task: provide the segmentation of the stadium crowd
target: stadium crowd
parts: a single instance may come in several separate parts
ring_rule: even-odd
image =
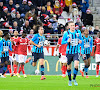
[[[82,33],[82,31],[87,28],[85,27],[88,26],[89,32],[90,35],[96,34],[99,30],[99,26],[96,26],[95,29],[91,26],[93,26],[93,16],[90,9],[88,9],[89,7],[89,0],[0,0],[0,28],[3,29],[10,29],[8,30],[4,30],[4,32],[8,32],[7,31],[12,34],[13,34],[15,28],[21,35],[24,30],[27,31],[27,34],[33,34],[37,33],[37,28],[35,28],[39,25],[42,25],[44,28],[44,33],[47,34],[47,38],[50,38],[50,34],[62,34],[62,32],[69,29],[67,26],[69,25],[67,23],[71,21],[74,21],[76,26],[76,29],[80,29]],[[66,17],[63,16],[63,12],[66,12]],[[65,24],[60,23],[64,21],[61,20],[65,20]],[[28,37],[30,37],[29,35]],[[60,20],[62,21],[59,21]],[[55,37],[56,39],[56,36]]]

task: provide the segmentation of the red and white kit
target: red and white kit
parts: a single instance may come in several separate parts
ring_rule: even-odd
[[[94,46],[96,46],[95,59],[96,62],[100,62],[100,38],[96,38],[94,42]]]
[[[30,52],[31,50],[31,48],[29,44],[29,40],[26,38],[19,37],[17,40],[17,43],[16,43],[18,46],[18,62],[21,63],[25,63],[25,62],[27,58],[27,45]]]
[[[14,44],[13,43],[12,47],[14,51],[15,52],[13,52],[9,50],[9,56],[10,62],[12,59],[12,61],[16,60],[18,63],[18,48],[16,44],[18,37],[16,38],[15,36],[11,38],[13,40]],[[15,58],[14,56],[15,53]]]
[[[58,59],[63,63],[67,63],[66,50],[67,44],[61,45],[62,39],[64,37],[62,37],[58,39],[59,51],[59,52],[61,55],[62,56]]]

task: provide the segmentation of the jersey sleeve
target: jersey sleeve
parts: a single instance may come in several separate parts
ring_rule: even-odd
[[[65,32],[63,36],[61,44],[68,44],[68,42],[69,36],[67,32]]]
[[[27,43],[29,52],[31,51],[31,47],[29,41],[29,39],[27,39]]]
[[[10,40],[9,50],[12,51],[12,45]]]
[[[93,38],[91,36],[90,47],[91,52],[92,52],[93,44]]]
[[[97,45],[96,40],[95,38],[94,42],[94,46],[96,46]]]
[[[37,38],[37,35],[34,35],[32,39],[30,39],[34,42]]]
[[[79,39],[82,40],[82,37],[80,29],[79,32]]]

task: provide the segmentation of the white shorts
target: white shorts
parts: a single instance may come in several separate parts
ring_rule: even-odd
[[[9,60],[13,62],[13,61],[17,59],[15,57],[13,53],[12,56],[9,56]]]
[[[25,55],[18,55],[18,62],[21,63],[25,63],[25,62],[27,58],[27,56]]]
[[[65,55],[61,55],[61,59],[60,57],[59,60],[61,63],[67,63],[67,57]]]
[[[100,54],[95,54],[95,62],[100,62]]]
[[[15,57],[17,63],[18,61],[18,54],[15,54]]]

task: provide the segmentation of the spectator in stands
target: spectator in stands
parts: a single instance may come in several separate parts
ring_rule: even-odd
[[[75,30],[79,30],[79,26],[77,24],[75,27]]]
[[[23,0],[13,0],[14,4],[17,5],[15,4],[21,5],[22,1]]]
[[[69,11],[70,10],[69,12],[72,13],[73,19],[73,20],[76,24],[76,20],[78,16],[78,8],[76,3],[74,1],[71,7],[70,5]]]
[[[64,32],[65,27],[63,26],[65,25],[61,24],[58,26],[58,34],[62,34],[60,33]]]
[[[29,21],[26,20],[24,25],[23,26],[23,31],[24,29],[27,33],[28,35],[30,33],[31,27],[29,25]]]
[[[3,28],[8,30],[4,30],[3,33],[8,32],[9,32],[9,28],[10,26],[8,22],[4,22],[2,25],[2,29]]]
[[[89,35],[93,35],[94,33],[92,27],[89,27]]]
[[[49,13],[44,6],[42,6],[40,16],[42,16],[42,14],[50,15],[50,11]]]
[[[46,25],[45,23],[44,30],[45,28],[44,33],[47,34],[48,33],[53,34],[54,32],[52,27],[52,23],[48,22],[47,23]]]
[[[29,11],[31,9],[33,5],[31,1],[28,1]]]
[[[72,0],[65,0],[64,3],[65,1],[64,11],[65,11],[69,13],[69,7],[72,6]],[[63,3],[63,5],[64,5],[64,4]]]
[[[83,18],[84,19],[86,14],[86,10],[89,8],[89,4],[88,0],[82,0],[80,6],[80,10],[82,11],[82,15],[81,18],[83,22]],[[83,1],[84,1],[84,2],[83,3]]]
[[[100,30],[98,25],[96,25],[94,30],[94,34],[97,35],[97,34]]]
[[[77,17],[76,22],[75,24],[79,26],[79,29],[81,29],[82,25],[81,20],[82,19],[78,18]]]
[[[29,6],[27,4],[27,0],[23,0],[23,1],[19,8],[18,9],[21,15],[21,17],[23,17],[24,19],[26,12],[30,11],[29,10]]]
[[[9,0],[9,4],[7,4],[8,10],[10,14],[12,8],[15,8],[16,10],[15,4],[13,4],[13,0]]]
[[[50,14],[53,14],[53,11],[51,6],[51,2],[49,1],[48,0],[46,8],[49,13],[50,11]]]
[[[36,24],[37,26],[37,17],[35,13],[35,8],[33,7],[32,6],[31,10],[26,13],[25,18],[27,20],[29,20],[29,17],[33,17],[33,24]]]
[[[32,29],[31,28],[29,35],[27,35],[27,37],[30,41],[34,35],[32,34],[34,34],[34,30]]]
[[[65,31],[68,31],[69,29],[68,23],[66,23],[65,26]]]
[[[90,25],[93,26],[93,15],[91,13],[90,9],[87,9],[86,13],[87,11],[87,13],[83,20],[83,23],[86,27],[86,25]]]
[[[3,6],[3,11],[1,13],[1,18],[5,19],[3,20],[6,21],[11,21],[11,16],[9,12],[8,14],[8,8],[5,6]]]
[[[73,0],[73,3],[74,1],[77,5],[81,5],[80,4],[82,0]]]
[[[3,10],[3,1],[0,1],[0,14]],[[1,13],[0,15],[1,17]]]
[[[14,21],[16,21],[17,22],[19,27],[22,27],[24,22],[24,19],[20,17],[20,14],[18,13]]]
[[[55,4],[53,10],[54,14],[58,15],[57,16],[57,17],[61,16],[61,14],[63,10],[61,6],[60,5],[59,1],[57,0],[55,2]]]
[[[16,17],[16,12],[15,8],[11,8],[11,12],[12,22]]]
[[[21,30],[21,28],[19,27],[17,22],[15,20],[13,23],[13,29],[16,29],[19,33]]]
[[[82,26],[81,32],[83,36],[84,34],[84,30],[85,32],[86,28],[85,26]]]
[[[12,34],[13,34],[13,30],[12,27],[9,27],[9,33]]]
[[[52,24],[54,33],[58,33],[58,28],[57,30],[58,25],[58,21],[56,15],[52,15],[54,16],[50,19],[50,21]]]

